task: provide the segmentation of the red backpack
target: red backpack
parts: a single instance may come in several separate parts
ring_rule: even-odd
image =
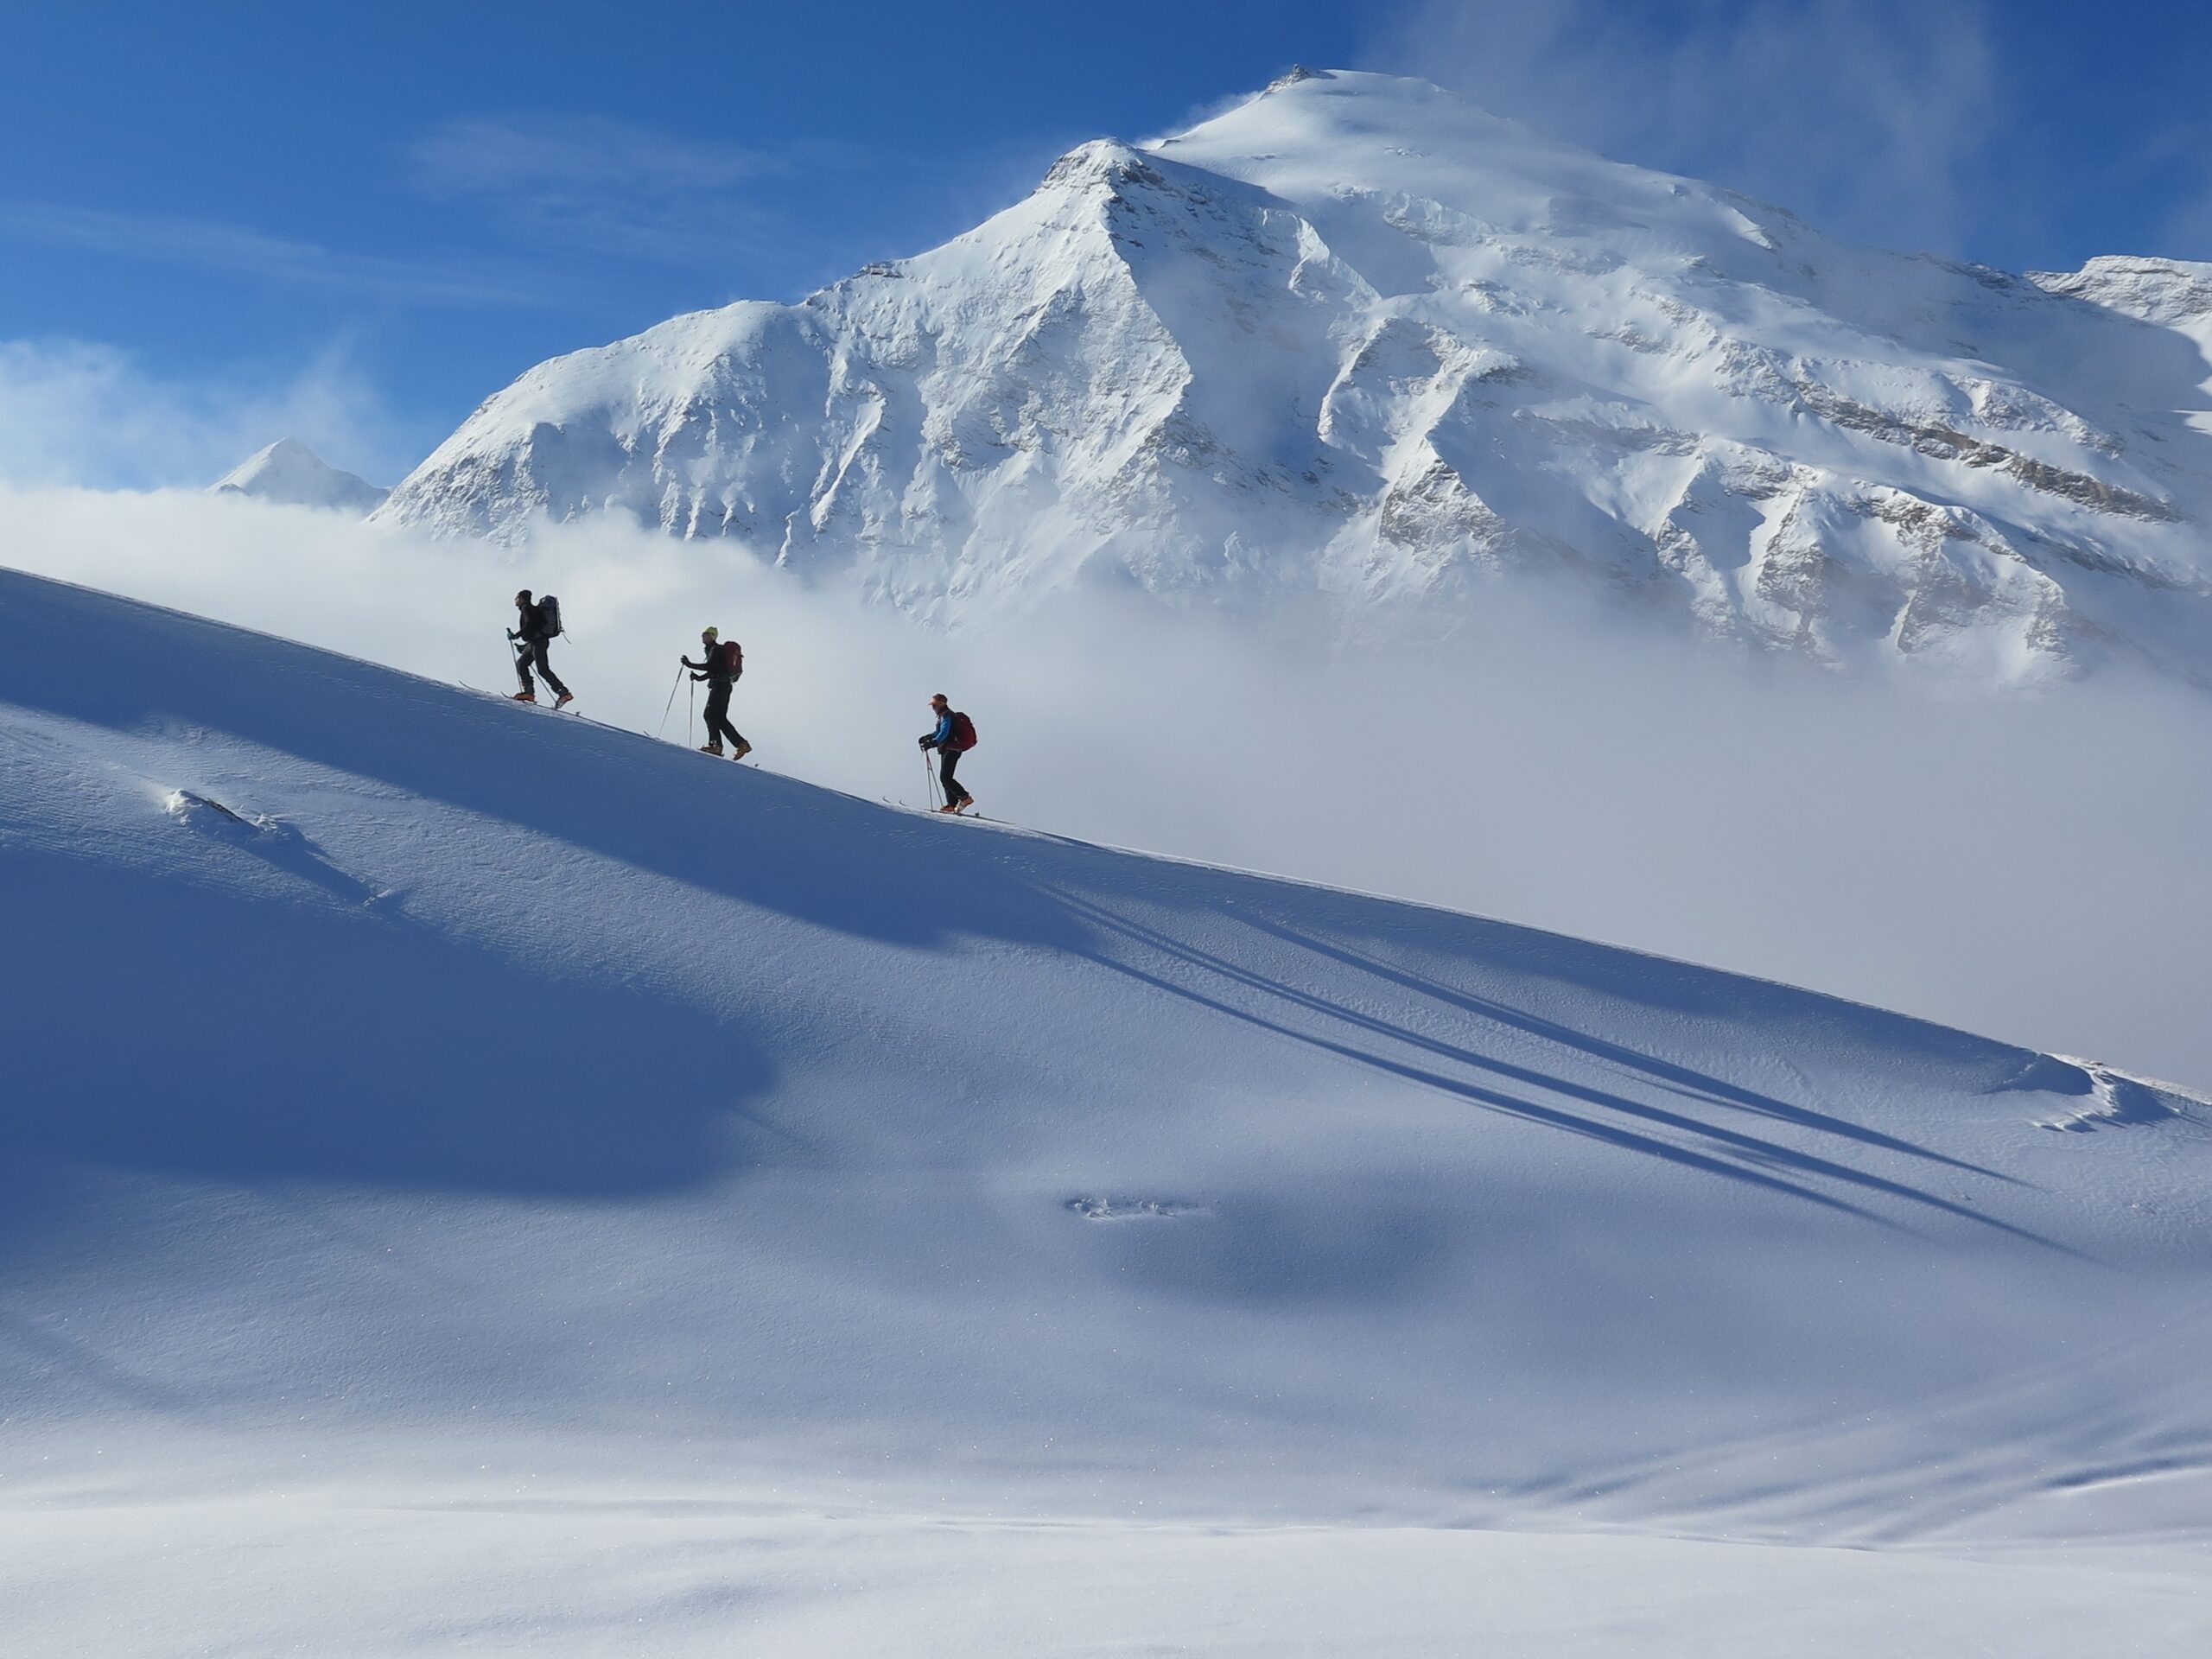
[[[952,715],[953,728],[950,746],[955,751],[964,752],[976,746],[978,740],[975,726],[969,715],[963,712],[954,711]]]
[[[723,659],[721,665],[733,679],[742,677],[742,652],[738,641],[732,639],[721,642],[718,647]]]

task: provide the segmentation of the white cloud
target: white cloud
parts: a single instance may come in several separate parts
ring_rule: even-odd
[[[328,351],[289,376],[270,379],[233,378],[193,385],[162,379],[128,353],[105,344],[65,340],[0,340],[0,480],[23,486],[73,485],[110,489],[205,486],[267,443],[288,435],[299,438],[332,463],[382,483],[393,482],[419,453],[419,447],[399,430],[365,379],[351,370],[341,351]]]
[[[946,636],[800,584],[727,543],[684,543],[602,520],[553,531],[524,552],[420,541],[312,513],[204,497],[0,492],[0,537],[12,563],[491,690],[504,687],[509,596],[521,584],[562,595],[574,632],[555,656],[587,713],[651,734],[663,717],[679,653],[712,621],[745,644],[748,664],[735,715],[766,766],[861,795],[919,798],[922,698],[942,688],[976,717],[985,741],[964,772],[988,810],[1041,829],[1393,893],[1814,986],[2015,1039],[2212,1084],[2212,1037],[2202,1017],[2202,940],[2212,932],[2212,870],[2201,852],[2212,813],[2212,752],[2201,696],[2114,679],[2031,700],[1929,696],[1787,666],[1690,662],[1678,646],[1516,607],[1508,591],[1444,653],[1297,649],[1203,615],[1172,617],[1087,593],[1079,607]],[[680,736],[687,710],[679,688],[669,728]]]
[[[1493,111],[1624,160],[1703,176],[1792,208],[1827,229],[1877,245],[1955,251],[1974,219],[1976,174],[1989,157],[1999,94],[1987,11],[1980,0],[1931,6],[1908,0],[1809,0],[1786,5],[1742,7],[1693,0],[1669,7],[1630,9],[1600,0],[1414,0],[1378,30],[1370,50],[1376,66],[1451,84]]]
[[[168,215],[139,215],[61,205],[0,202],[0,237],[52,246],[76,247],[125,257],[228,271],[283,283],[344,289],[397,302],[434,305],[533,304],[543,302],[543,284],[477,269],[347,253],[219,221]]]

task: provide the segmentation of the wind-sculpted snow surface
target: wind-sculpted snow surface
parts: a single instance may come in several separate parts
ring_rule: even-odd
[[[2008,683],[2070,674],[2119,654],[2203,680],[2212,606],[2202,538],[2212,517],[2212,267],[2126,259],[2037,279],[1838,245],[1776,208],[1541,140],[1418,80],[1331,73],[1293,77],[1229,114],[1145,146],[1096,141],[1062,157],[1032,196],[938,250],[867,270],[793,306],[742,302],[540,365],[487,403],[395,491],[381,518],[456,533],[520,537],[535,519],[618,511],[684,537],[729,537],[801,571],[851,573],[899,603],[951,620],[1086,580],[1130,581],[1176,601],[1265,604],[1325,595],[1374,626],[1378,607],[1444,626],[1496,571],[1571,572],[1711,634],[1832,660],[1898,658]]]
[[[1108,1651],[1703,1654],[2181,1652],[2212,1634],[2200,1561],[2212,1484],[2207,1107],[2108,1065],[2063,1059],[1771,984],[1444,912],[879,806],[615,731],[35,578],[0,574],[0,984],[9,1086],[0,1096],[0,1541],[11,1637],[25,1652],[1066,1653]]]

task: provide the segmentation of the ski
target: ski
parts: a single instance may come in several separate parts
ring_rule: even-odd
[[[1011,821],[991,817],[970,810],[956,813],[945,813],[932,806],[918,806],[904,800],[884,797],[878,798],[883,804],[933,818],[957,818],[1012,827]]]
[[[694,745],[676,745],[672,741],[598,720],[578,712],[575,699],[568,708],[556,708],[546,702],[518,703],[522,707],[543,715],[562,715],[601,729],[672,747],[683,747],[695,753],[706,753]],[[518,704],[520,701],[507,694],[489,691],[467,682],[454,682],[461,689],[493,702]],[[734,762],[756,771],[766,770],[757,757],[757,746],[741,761]],[[708,757],[722,759],[728,764],[728,757]]]
[[[573,698],[569,707],[557,707],[553,703],[532,700],[525,701],[512,695],[493,692],[467,682],[456,682],[461,687],[479,696],[502,702],[516,703],[522,707],[548,713],[575,714]],[[586,718],[579,714],[577,718]]]
[[[568,707],[557,707],[547,702],[523,702],[508,694],[492,692],[467,682],[454,682],[462,689],[480,696],[499,702],[513,703],[540,714],[564,715],[605,730],[635,736],[647,735],[580,713],[575,698]]]

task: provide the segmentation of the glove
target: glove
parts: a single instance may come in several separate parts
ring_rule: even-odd
[[[506,631],[505,637],[512,643],[516,642],[519,637],[516,631],[511,629]]]
[[[932,740],[929,735],[924,735],[918,740],[919,747],[925,751],[931,747]]]

